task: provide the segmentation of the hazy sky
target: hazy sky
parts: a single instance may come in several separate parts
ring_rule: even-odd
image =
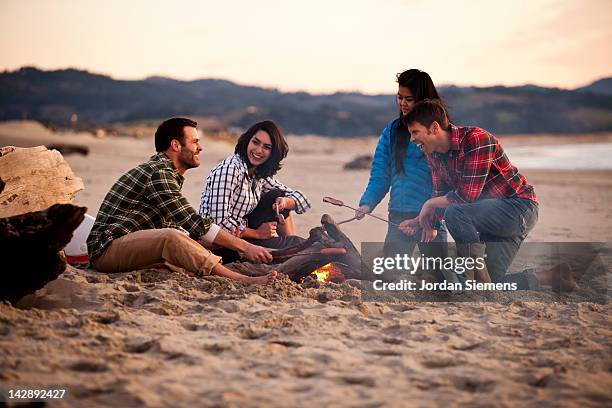
[[[420,68],[430,73],[437,84],[478,85],[519,85],[527,83],[568,88],[584,85],[612,73],[612,0],[471,0],[374,0],[370,1],[350,0],[273,1],[269,0],[183,1],[123,0],[0,0],[0,69],[13,70],[27,64],[47,69],[74,67],[110,75],[119,79],[139,79],[156,74],[180,79],[223,78],[246,84],[315,92],[328,92],[354,90],[371,93],[395,92],[394,73],[409,68]]]

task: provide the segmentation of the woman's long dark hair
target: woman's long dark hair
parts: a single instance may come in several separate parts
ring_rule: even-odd
[[[400,87],[406,87],[411,91],[416,103],[426,99],[434,99],[442,102],[440,97],[430,76],[425,72],[418,69],[410,69],[396,75],[396,81]],[[394,158],[395,160],[397,171],[401,173],[405,172],[404,163],[404,158],[406,154],[410,135],[407,129],[403,123],[403,115],[400,109]]]
[[[289,148],[282,131],[272,120],[266,120],[253,125],[244,133],[240,136],[235,147],[235,154],[239,155],[250,169],[252,166],[248,158],[247,149],[249,143],[254,135],[261,130],[266,132],[270,136],[272,147],[272,151],[270,157],[262,164],[256,167],[255,172],[255,177],[260,178],[265,178],[275,175],[282,166],[281,162],[288,154]]]

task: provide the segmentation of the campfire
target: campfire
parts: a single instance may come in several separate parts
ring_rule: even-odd
[[[334,220],[329,215],[324,214],[321,219],[321,226],[312,228],[309,233],[309,237],[299,244],[292,247],[272,251],[273,261],[264,268],[286,274],[293,281],[299,283],[304,282],[306,277],[309,281],[324,283],[330,282],[341,283],[348,279],[362,279],[362,263],[360,253],[348,237],[340,229]],[[253,265],[245,262],[234,262],[226,266],[233,270],[248,275],[252,273]]]
[[[342,271],[342,267],[337,263],[331,262],[317,269],[311,273],[311,276],[321,283],[325,283],[329,282],[340,283],[346,280]]]

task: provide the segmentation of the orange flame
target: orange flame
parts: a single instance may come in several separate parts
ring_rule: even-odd
[[[325,282],[329,281],[330,276],[333,269],[332,263],[328,263],[312,272],[312,276],[316,277],[316,280],[321,282]]]
[[[342,283],[345,279],[342,269],[339,265],[333,263],[329,263],[317,269],[310,274],[318,281],[324,283],[329,282]]]

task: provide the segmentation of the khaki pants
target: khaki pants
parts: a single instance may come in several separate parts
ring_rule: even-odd
[[[181,231],[171,228],[151,229],[134,232],[113,240],[101,255],[92,261],[92,266],[98,271],[107,273],[124,272],[149,267],[156,264],[167,263],[183,269],[196,275],[210,274],[213,268],[222,260]]]

